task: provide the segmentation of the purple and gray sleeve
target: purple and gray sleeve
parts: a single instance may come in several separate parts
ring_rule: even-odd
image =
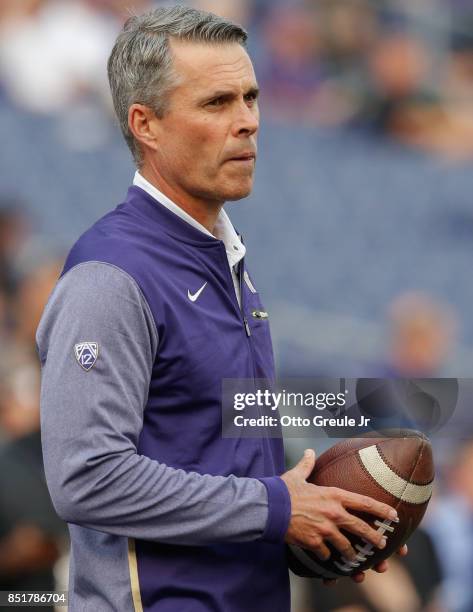
[[[66,521],[108,533],[146,540],[188,545],[208,544],[223,541],[248,541],[260,538],[270,541],[282,541],[289,521],[290,502],[286,487],[279,478],[259,479],[204,475],[172,468],[137,453],[138,438],[142,427],[152,368],[158,340],[155,324],[147,303],[135,281],[120,268],[100,262],[88,262],[75,266],[59,282],[49,300],[37,332],[37,344],[42,366],[41,402],[41,419],[44,459],[48,486],[57,512]],[[75,344],[83,342],[97,343],[99,356],[89,372],[80,367],[74,353]]]

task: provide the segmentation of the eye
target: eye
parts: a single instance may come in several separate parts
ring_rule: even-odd
[[[256,92],[251,92],[245,95],[245,101],[248,102],[252,103],[256,102],[258,97],[258,93]]]
[[[221,97],[217,98],[216,98],[208,102],[208,106],[218,107],[223,105],[225,102],[225,98]]]

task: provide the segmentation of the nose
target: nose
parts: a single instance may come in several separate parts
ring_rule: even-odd
[[[232,132],[234,137],[249,137],[256,133],[259,127],[259,112],[257,104],[254,104],[250,106],[243,100],[238,106],[238,111],[234,120]]]

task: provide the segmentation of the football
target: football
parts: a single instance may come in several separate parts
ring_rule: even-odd
[[[387,520],[382,521],[369,514],[351,511],[387,537],[387,547],[381,550],[352,533],[342,530],[358,553],[355,562],[344,558],[330,543],[326,543],[332,554],[327,561],[321,561],[314,552],[294,546],[289,547],[290,566],[296,574],[309,577],[338,578],[367,570],[393,554],[403,545],[422,520],[432,493],[434,470],[431,443],[422,433],[410,430],[396,432],[372,432],[334,445],[318,458],[308,481],[316,485],[338,487],[352,492],[369,496],[394,507],[398,511],[399,523]]]

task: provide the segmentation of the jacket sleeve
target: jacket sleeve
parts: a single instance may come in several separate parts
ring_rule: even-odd
[[[270,541],[282,541],[289,523],[290,501],[287,489],[279,477],[260,479],[204,475],[172,468],[136,452],[142,425],[158,338],[155,324],[147,303],[134,279],[121,269],[103,262],[87,262],[75,266],[60,279],[48,302],[37,332],[37,344],[42,367],[41,400],[41,421],[44,459],[47,482],[56,511],[66,521],[109,533],[147,540],[188,545],[208,544],[223,541],[248,541],[260,538]]]

